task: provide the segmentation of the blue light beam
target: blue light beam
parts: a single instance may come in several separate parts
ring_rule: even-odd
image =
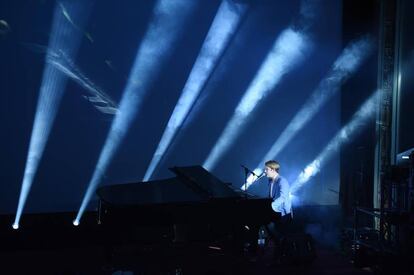
[[[246,190],[253,184],[258,180],[258,177],[254,175],[260,175],[264,172],[263,171],[261,168],[257,168],[253,170],[254,174],[250,174],[247,178],[245,183],[241,186],[241,190],[245,191]]]
[[[368,98],[360,108],[353,116],[350,122],[343,127],[334,137],[316,158],[316,159],[306,166],[291,186],[291,193],[293,194],[314,176],[319,172],[321,168],[338,150],[341,146],[353,138],[354,135],[365,126],[367,125],[367,123],[374,115],[378,105],[378,98],[379,92],[377,91]]]
[[[238,105],[233,115],[225,127],[218,140],[202,165],[208,170],[212,170],[215,166],[217,162],[228,149],[241,132],[246,124],[249,114],[257,107],[261,100],[268,96],[268,95],[281,80],[283,76],[289,72],[306,57],[306,53],[310,52],[312,46],[307,34],[308,31],[313,24],[314,20],[317,16],[320,5],[319,1],[307,0],[302,0],[300,4],[300,13],[296,21],[288,28],[281,33],[275,42],[271,50],[262,64],[258,72],[252,81]]]
[[[305,124],[309,122],[326,102],[335,95],[342,85],[351,75],[355,73],[371,53],[373,48],[373,40],[369,37],[364,37],[347,46],[336,60],[327,76],[319,84],[300,110],[294,117],[263,158],[257,167],[260,167],[261,164],[270,159],[275,159],[281,150],[283,150],[290,140],[303,128]]]
[[[191,72],[184,87],[181,95],[170,118],[155,152],[144,176],[144,181],[148,181],[153,174],[157,166],[168,149],[176,133],[181,127],[192,106],[198,97],[208,78],[215,66],[217,61],[222,54],[236,30],[243,15],[247,9],[246,5],[237,4],[228,0],[224,0],[221,4],[211,26],[198,56]]]
[[[93,175],[89,183],[76,218],[74,222],[79,223],[82,216],[103,175],[120,144],[127,132],[132,121],[135,117],[139,110],[148,88],[157,76],[163,64],[173,51],[173,47],[183,30],[189,16],[195,6],[194,1],[180,0],[171,1],[169,0],[159,0],[154,10],[153,17],[142,42],[139,48],[125,89],[117,112],[106,140],[103,148],[101,152]]]
[[[305,53],[309,51],[310,43],[307,37],[303,32],[297,31],[291,28],[284,30],[275,42],[271,50],[237,106],[233,115],[225,127],[218,140],[203,164],[204,168],[211,171],[215,166],[217,162],[228,149],[243,129],[246,123],[247,118],[250,114],[257,106],[275,87],[279,83],[283,76],[291,70],[304,59]]]
[[[231,70],[231,65],[229,68],[229,64],[236,59],[240,58],[237,52],[233,50],[231,51],[227,50],[225,55],[221,58],[219,63],[214,72],[209,79],[207,85],[203,88],[203,92],[197,99],[195,106],[191,108],[191,113],[186,118],[182,129],[186,129],[189,125],[193,123],[196,118],[199,114],[209,95],[209,91],[216,89],[219,82],[223,80],[222,77],[227,71]],[[310,33],[310,30],[321,10],[319,0],[301,0],[300,7],[300,13],[298,18],[294,18],[290,26],[291,29],[300,30],[303,32]],[[237,48],[246,43],[247,32],[241,31],[234,38],[232,44],[232,48]]]
[[[281,150],[283,150],[288,143],[303,127],[307,123],[312,119],[320,108],[332,97],[333,97],[340,87],[351,75],[355,73],[372,52],[373,46],[372,38],[367,36],[351,43],[342,51],[341,55],[337,58],[328,74],[319,84],[300,110],[291,121],[272,146],[268,152],[257,165],[256,171],[260,174],[262,170],[259,168],[262,164],[271,159],[275,159]],[[254,182],[254,178],[250,178],[241,188],[243,190],[248,189]]]
[[[49,64],[47,59],[46,65],[43,74],[35,116],[24,173],[15,220],[13,226],[18,227],[21,216],[29,193],[45,148],[54,121],[59,107],[60,102],[66,87],[67,77],[54,67]],[[65,8],[66,15],[69,11],[75,19],[79,22],[78,25],[82,25],[87,17],[91,5],[85,5],[85,1],[71,1],[63,1],[55,7],[51,33],[46,59],[50,58],[58,49],[62,49],[70,56],[76,56],[81,40],[82,35],[67,22],[65,15],[61,9],[64,2],[66,9]]]

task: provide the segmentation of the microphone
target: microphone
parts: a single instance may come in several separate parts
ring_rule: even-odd
[[[256,180],[257,180],[265,176],[267,174],[263,171],[258,177]]]
[[[249,169],[249,168],[244,165],[241,164],[241,167],[245,169],[246,173],[249,173],[257,177],[256,181],[257,180],[261,178],[261,177],[265,176],[265,172],[263,172],[259,175],[258,175],[253,171]]]

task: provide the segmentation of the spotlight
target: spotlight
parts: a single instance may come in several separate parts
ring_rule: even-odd
[[[12,226],[13,229],[16,230],[19,228],[19,225],[16,223],[15,222]]]
[[[137,52],[119,107],[119,112],[117,112],[111,126],[108,136],[102,149],[99,158],[76,217],[79,222],[85,210],[103,175],[115,153],[125,136],[132,122],[139,110],[145,96],[150,85],[155,79],[163,64],[172,53],[173,46],[184,28],[186,22],[195,6],[196,1],[178,0],[173,1],[167,0],[159,0],[156,5],[152,20]]]
[[[51,65],[47,64],[44,69],[33,127],[25,167],[15,220],[14,224],[18,224],[39,165],[58,110],[61,99],[65,90],[67,78]],[[81,40],[80,36],[67,19],[69,12],[75,15],[71,21],[76,20],[85,21],[90,7],[89,3],[85,5],[85,1],[73,1],[65,0],[59,2],[60,8],[57,4],[54,11],[53,25],[47,51],[47,56],[52,56],[57,49],[66,51],[69,56],[76,56]],[[62,11],[63,2],[66,4],[65,12]]]
[[[279,152],[285,148],[285,147],[304,126],[308,122],[309,122],[326,102],[335,95],[344,81],[357,71],[361,65],[367,58],[372,51],[373,45],[373,40],[368,36],[351,43],[344,49],[333,65],[328,75],[323,79],[303,106],[297,113],[277,139],[268,152],[263,158],[259,165],[269,159],[275,159]]]
[[[300,174],[291,186],[290,192],[293,194],[304,184],[307,182],[320,171],[321,166],[337,152],[340,147],[351,139],[354,134],[364,126],[365,126],[367,121],[372,117],[376,110],[377,98],[380,92],[376,91],[369,99],[368,98],[360,108],[354,115],[349,123],[344,126],[334,137],[327,145],[321,153],[317,157],[317,158],[308,165],[306,167]]]
[[[238,105],[232,117],[221,134],[218,140],[202,165],[208,170],[212,170],[220,158],[228,149],[243,129],[248,117],[258,105],[275,87],[281,80],[284,75],[288,73],[303,60],[312,49],[312,45],[308,38],[307,31],[317,16],[320,4],[315,1],[307,1],[303,0],[301,4],[299,16],[296,18],[298,22],[302,22],[299,27],[293,24],[282,32],[274,43],[273,47],[246,91]]]
[[[246,10],[245,6],[232,3],[228,1],[223,1],[220,6],[194,65],[188,78],[181,95],[168,122],[161,139],[144,176],[144,181],[148,181],[152,175],[157,166],[168,149],[176,133],[181,127],[210,75],[232,36],[236,30],[242,16]]]
[[[355,73],[363,62],[369,55],[372,51],[373,45],[372,37],[366,36],[356,41],[352,42],[343,50],[341,54],[334,63],[328,75],[323,79],[303,106],[280,135],[267,153],[258,164],[259,168],[261,164],[270,159],[275,159],[279,153],[293,138],[304,126],[308,122],[311,120],[324,103],[328,101],[338,90],[342,84],[351,74]],[[304,175],[308,175],[312,174],[316,167],[310,165],[305,168]],[[244,184],[242,188],[245,188]],[[247,188],[251,185],[249,184]]]
[[[414,158],[414,149],[412,148],[410,149],[405,151],[398,154],[397,155],[396,162],[397,160],[397,165],[408,164],[410,160],[413,160]]]
[[[281,33],[279,37],[275,42],[272,49],[261,66],[258,72],[250,84],[235,110],[233,115],[227,124],[213,148],[202,165],[208,170],[212,170],[222,155],[226,152],[242,130],[247,120],[248,116],[252,113],[262,99],[263,100],[270,93],[281,80],[284,75],[289,72],[304,59],[305,53],[309,51],[310,44],[306,36],[303,32],[297,31],[289,27]]]
[[[75,226],[78,226],[79,225],[79,221],[75,219],[73,222],[74,227]]]

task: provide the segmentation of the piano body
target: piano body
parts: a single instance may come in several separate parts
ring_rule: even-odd
[[[278,216],[271,210],[271,198],[258,198],[236,189],[222,182],[200,166],[189,166],[169,168],[177,175],[172,178],[161,180],[145,182],[103,186],[97,190],[99,201],[99,222],[112,234],[118,234],[121,239],[127,235],[132,236],[135,241],[154,242],[158,241],[183,242],[202,241],[211,243],[230,242],[234,245],[242,245],[247,242],[257,243],[257,233],[260,226],[268,223]]]

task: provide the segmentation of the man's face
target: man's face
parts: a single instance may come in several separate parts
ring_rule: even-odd
[[[272,167],[265,166],[264,172],[266,173],[266,177],[270,179],[274,179],[278,176],[278,172],[274,169],[270,168]]]

